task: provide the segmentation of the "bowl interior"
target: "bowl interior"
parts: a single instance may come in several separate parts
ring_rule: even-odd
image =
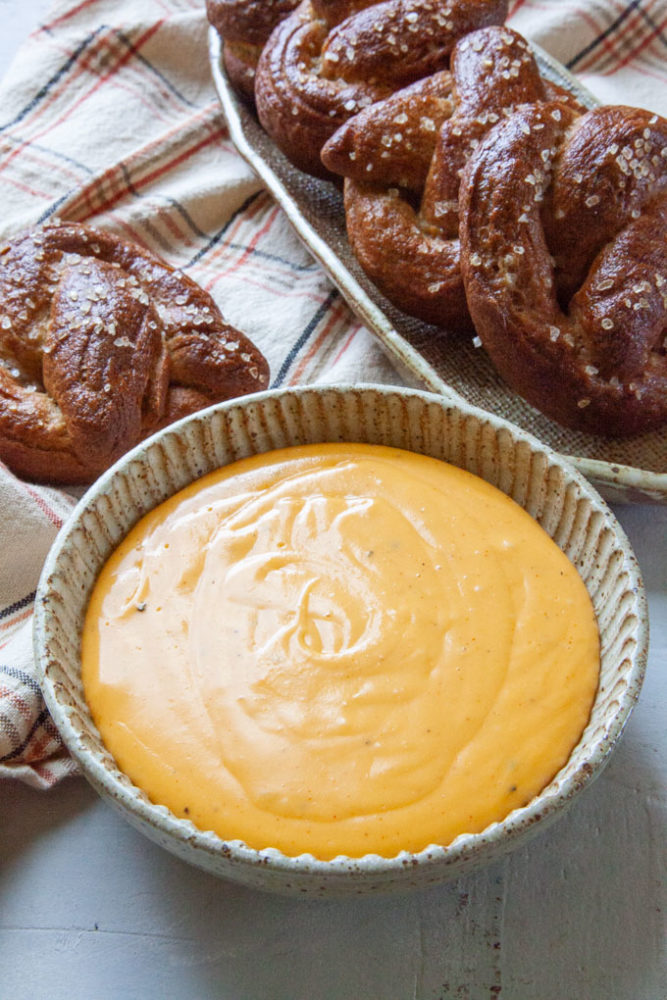
[[[58,538],[44,568],[35,608],[35,653],[48,706],[66,742],[92,784],[140,830],[176,854],[216,874],[262,888],[286,892],[338,894],[417,887],[451,878],[508,850],[556,817],[602,768],[639,694],[647,653],[646,606],[637,562],[618,523],[595,491],[555,453],[512,426],[472,408],[455,406],[429,393],[369,386],[352,388],[310,388],[272,391],[213,407],[163,431],[124,457],[87,492]],[[237,841],[226,842],[150,802],[120,771],[102,743],[84,700],[80,674],[80,636],[88,599],[99,570],[115,547],[141,516],[193,480],[231,461],[285,446],[325,441],[351,441],[384,444],[416,451],[458,465],[494,484],[528,511],[566,553],[579,572],[593,601],[601,637],[601,678],[589,723],[566,765],[533,801],[479,834],[459,836],[450,846],[432,845],[421,853],[321,862],[308,855],[290,859],[274,850],[256,851]]]

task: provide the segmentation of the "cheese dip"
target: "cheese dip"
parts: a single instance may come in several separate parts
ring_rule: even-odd
[[[227,840],[240,839],[255,848],[275,847],[292,856],[307,852],[321,859],[421,850],[431,843],[447,845],[460,833],[479,832],[540,792],[567,760],[588,720],[599,677],[599,638],[590,598],[576,570],[542,528],[513,501],[481,479],[444,462],[402,450],[368,445],[320,444],[276,451],[229,465],[191,485],[144,517],[112,555],[96,583],[85,622],[82,653],[85,694],[103,739],[121,769],[154,801]]]

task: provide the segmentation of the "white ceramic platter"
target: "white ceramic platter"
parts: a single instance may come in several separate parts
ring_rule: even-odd
[[[335,185],[306,175],[292,167],[259,125],[253,111],[232,89],[222,67],[220,38],[211,27],[209,34],[209,53],[214,81],[233,142],[281,207],[303,243],[322,266],[360,320],[375,335],[401,369],[429,389],[456,401],[464,400],[516,423],[568,458],[610,501],[667,503],[667,433],[660,431],[630,439],[613,441],[564,429],[525,403],[502,382],[482,349],[474,347],[471,337],[443,331],[404,314],[385,299],[361,270],[347,242],[342,197]],[[591,107],[598,102],[562,65],[534,45],[537,60],[544,75],[575,93],[582,103]]]

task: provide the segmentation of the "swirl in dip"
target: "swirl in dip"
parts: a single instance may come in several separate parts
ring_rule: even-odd
[[[140,520],[104,567],[92,595],[83,635],[83,682],[94,720],[120,768],[156,802],[229,840],[238,838],[255,848],[275,847],[292,856],[308,852],[322,859],[373,852],[386,856],[451,842],[459,833],[480,831],[536,795],[565,763],[588,719],[599,676],[599,638],[590,598],[574,567],[541,527],[513,501],[481,479],[435,459],[392,448],[349,444],[321,444],[277,451],[234,463],[196,482]]]

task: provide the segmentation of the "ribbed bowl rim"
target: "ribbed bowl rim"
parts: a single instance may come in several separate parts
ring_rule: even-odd
[[[298,891],[300,877],[320,882],[324,892],[327,880],[343,884],[353,872],[349,893],[363,892],[363,882],[386,882],[389,888],[445,881],[489,861],[522,843],[537,828],[544,829],[601,772],[621,734],[639,694],[645,671],[648,646],[648,621],[646,600],[640,571],[626,535],[604,500],[584,477],[558,453],[515,425],[466,403],[454,403],[436,393],[369,383],[350,385],[316,385],[268,390],[212,406],[169,426],[131,450],[97,480],[83,496],[60,531],[45,562],[36,593],[33,635],[38,678],[48,709],[69,750],[96,791],[116,804],[131,823],[190,862],[211,869],[205,860],[215,856],[225,860],[224,877],[262,887],[261,870],[279,877],[275,886],[268,877],[266,888],[281,891]],[[152,803],[117,768],[111,771],[96,748],[91,748],[73,725],[71,708],[62,700],[49,670],[54,658],[48,648],[53,634],[50,594],[53,580],[57,577],[59,563],[85,513],[96,508],[103,498],[113,493],[115,479],[134,463],[143,463],[157,445],[178,437],[192,422],[207,423],[219,412],[248,407],[263,407],[267,401],[283,397],[340,396],[352,393],[421,401],[508,432],[515,444],[520,441],[545,457],[551,467],[555,465],[604,518],[624,556],[637,621],[636,642],[626,674],[627,683],[602,737],[593,742],[584,764],[552,791],[548,788],[528,803],[479,833],[461,835],[447,846],[431,844],[419,852],[402,851],[390,858],[371,853],[359,858],[340,856],[324,862],[307,853],[292,857],[272,848],[257,850],[238,840],[225,841],[212,832],[198,829],[189,820],[177,818],[166,807]],[[420,869],[420,878],[415,881],[416,869]]]

